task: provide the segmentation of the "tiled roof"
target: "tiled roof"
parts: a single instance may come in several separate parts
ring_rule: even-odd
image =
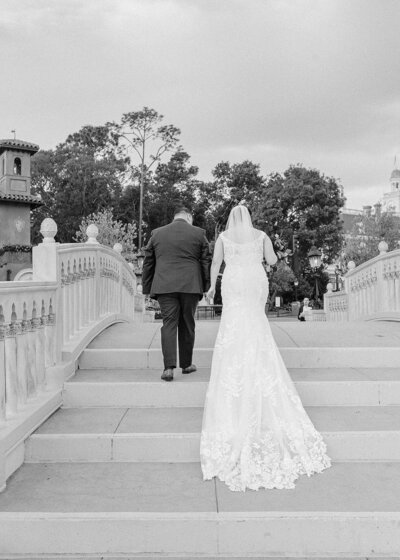
[[[7,149],[19,149],[23,151],[27,151],[32,153],[36,153],[39,149],[38,145],[28,142],[16,139],[0,139],[0,153]]]
[[[0,193],[0,202],[16,202],[29,203],[32,207],[35,206],[41,206],[42,204],[41,199],[38,197],[31,195],[9,194]]]

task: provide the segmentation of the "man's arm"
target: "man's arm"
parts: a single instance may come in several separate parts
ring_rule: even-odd
[[[151,288],[155,270],[156,260],[153,242],[153,237],[151,237],[149,242],[144,250],[145,256],[143,264],[142,277],[142,293],[146,295],[151,293]]]
[[[203,284],[203,291],[206,292],[210,289],[210,267],[211,257],[209,245],[208,241],[205,234],[204,234],[202,242],[200,261]]]

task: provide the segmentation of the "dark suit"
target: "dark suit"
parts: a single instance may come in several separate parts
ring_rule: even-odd
[[[143,294],[149,294],[159,301],[163,322],[161,332],[162,348],[165,368],[176,368],[176,357],[177,333],[179,342],[179,357],[180,367],[185,368],[191,365],[195,335],[195,327],[194,316],[198,302],[210,286],[210,255],[208,242],[203,229],[191,225],[182,219],[176,219],[170,224],[154,230],[145,251],[142,280]]]

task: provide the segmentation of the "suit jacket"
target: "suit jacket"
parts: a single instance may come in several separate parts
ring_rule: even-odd
[[[210,288],[210,254],[209,245],[204,230],[191,225],[182,219],[176,219],[172,223],[154,230],[148,244],[145,249],[145,257],[143,265],[142,284],[143,294],[149,294],[155,297],[159,294],[178,292],[197,294],[201,297]]]

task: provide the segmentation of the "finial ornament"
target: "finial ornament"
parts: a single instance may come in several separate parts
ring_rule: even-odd
[[[88,244],[99,244],[98,240],[97,242],[97,237],[99,232],[98,228],[96,225],[92,223],[86,228],[86,233],[88,238],[86,242]]]
[[[380,254],[384,254],[388,252],[388,244],[383,240],[379,243],[378,248]]]
[[[356,266],[354,261],[349,261],[347,267],[348,265],[348,270],[350,271],[354,269],[355,269]]]
[[[113,250],[119,254],[121,254],[123,249],[122,245],[119,243],[115,243],[113,247]]]
[[[54,238],[57,233],[58,230],[56,222],[51,218],[46,218],[41,222],[40,232],[43,237],[43,241],[42,242],[47,244],[50,243],[55,243],[55,239]]]

